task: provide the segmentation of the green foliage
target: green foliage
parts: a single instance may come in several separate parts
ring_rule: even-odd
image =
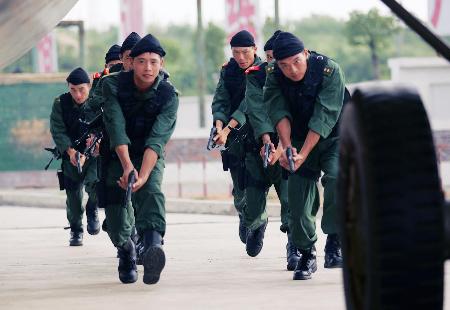
[[[225,43],[226,35],[225,31],[221,28],[217,26],[212,23],[209,23],[205,31],[206,58],[207,84],[207,90],[209,93],[213,93],[216,87],[217,82],[217,78],[214,78],[218,75],[219,67],[223,64],[225,57],[224,47]]]
[[[88,30],[86,34],[86,54],[85,58],[86,68],[89,72],[101,71],[104,67],[105,61],[105,55],[106,53],[112,45],[117,44],[118,32],[118,27],[111,27],[106,31],[100,32],[96,30]]]
[[[352,11],[350,14],[350,18],[346,25],[345,30],[350,44],[355,45],[369,45],[373,44],[374,49],[379,49],[387,47],[391,42],[392,36],[399,30],[395,19],[391,16],[382,16],[377,9],[371,9],[366,13],[358,11]]]
[[[382,49],[387,48],[392,42],[391,38],[392,38],[394,34],[398,32],[398,27],[395,19],[391,16],[384,16],[380,15],[378,10],[374,8],[365,13],[358,11],[352,11],[350,14],[350,19],[346,24],[345,31],[348,40],[351,45],[360,46],[368,46],[370,50],[371,56],[373,75],[376,79],[380,78],[379,65],[379,55]]]
[[[13,63],[10,65],[5,67],[2,71],[6,73],[20,73],[31,72],[33,71],[32,50],[30,50]]]
[[[195,57],[191,54],[195,44],[194,39],[195,32],[192,26],[188,25],[169,25],[166,29],[161,28],[157,25],[151,25],[147,31],[158,37],[166,52],[164,67],[170,75],[170,80],[182,95],[194,95],[196,91],[196,78]]]
[[[275,21],[274,19],[270,17],[266,17],[266,19],[262,30],[263,38],[266,38],[267,41],[273,34],[277,30],[276,28]]]
[[[326,55],[337,61],[345,72],[347,83],[352,83],[369,80],[373,79],[374,74],[371,62],[371,52],[368,46],[362,45],[355,45],[349,41],[346,30],[346,21],[333,18],[334,17],[319,15],[315,15],[296,21],[291,21],[280,26],[282,30],[292,32],[302,39],[308,49],[316,51]],[[436,53],[413,32],[407,28],[403,27],[397,27],[396,33],[387,38],[384,47],[378,50],[379,62],[380,70],[382,79],[389,79],[389,69],[387,66],[387,59],[394,57],[409,57],[432,56]],[[267,39],[272,34],[271,19],[267,19],[263,31]]]
[[[149,27],[148,31],[160,38],[161,43],[166,51],[165,64],[165,68],[170,74],[170,78],[172,82],[182,95],[195,95],[197,91],[196,29],[192,26],[188,25],[171,25],[164,30],[155,25]],[[224,56],[225,33],[223,29],[210,22],[204,30],[206,50],[205,56],[206,56],[207,92],[213,92],[217,82],[215,78],[220,66],[224,61]]]
[[[337,19],[329,16],[315,15],[299,20],[286,22],[279,27],[283,30],[292,32],[298,36],[304,41],[307,48],[324,54],[336,60],[342,67],[349,83],[373,79],[374,70],[371,64],[372,56],[368,42],[374,39],[382,79],[389,79],[389,70],[387,66],[387,58],[397,57],[434,56],[435,52],[408,28],[397,26],[395,20],[392,16],[382,16],[374,9],[366,13],[358,12],[352,12],[348,21]],[[173,83],[183,95],[195,95],[197,90],[196,27],[191,25],[170,25],[164,28],[153,23],[147,28],[147,32],[154,34],[160,39],[167,52],[165,66],[170,75]],[[214,92],[221,64],[225,62],[226,34],[224,29],[210,22],[204,29],[206,49],[207,92]],[[104,31],[90,30],[86,31],[86,69],[90,72],[98,71],[103,68],[105,53],[111,45],[117,43],[118,27],[112,27]],[[80,65],[78,45],[78,34],[75,28],[57,29],[59,71],[69,71]],[[5,72],[19,71],[24,72],[32,72],[32,56],[30,51],[17,61],[3,70]],[[275,30],[274,19],[267,17],[262,30],[265,39],[269,38]]]

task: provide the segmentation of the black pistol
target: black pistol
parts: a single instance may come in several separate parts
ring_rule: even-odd
[[[209,139],[208,140],[207,147],[206,147],[208,151],[209,151],[217,146],[214,140],[213,139],[217,133],[217,129],[216,127],[212,127],[210,133]]]
[[[136,177],[133,169],[128,176],[128,180],[127,187],[125,195],[124,204],[123,202],[124,208],[127,208],[128,204],[131,200],[132,189],[132,185],[136,182]]]
[[[290,173],[294,173],[295,170],[293,156],[292,149],[291,147],[287,147],[286,151],[286,155],[288,160]]]
[[[270,145],[269,143],[265,143],[264,146],[264,156],[263,167],[266,168],[267,168],[268,164],[268,161],[270,153]]]
[[[80,161],[80,157],[81,155],[79,151],[77,151],[76,154],[76,159],[77,169],[79,174],[82,174],[82,169]]]

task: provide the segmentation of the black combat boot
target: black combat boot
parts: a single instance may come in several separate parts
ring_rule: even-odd
[[[163,241],[161,234],[159,232],[152,230],[146,230],[143,235],[143,245],[139,253],[141,261],[144,267],[144,271],[143,282],[146,284],[154,284],[158,282],[160,278],[160,275],[165,265],[165,255],[162,247]]]
[[[246,243],[246,250],[248,255],[252,257],[256,257],[260,252],[262,250],[265,231],[267,226],[268,220],[266,220],[264,224],[261,225],[261,226],[254,230],[248,230],[247,238]]]
[[[246,242],[247,237],[248,229],[244,226],[243,215],[239,214],[239,235],[241,242],[245,244]]]
[[[102,225],[102,227],[101,227],[103,231],[107,232],[108,231],[108,227],[107,224],[106,219],[104,219]]]
[[[70,227],[71,230],[70,235],[69,245],[72,246],[82,246],[83,244],[83,228],[75,227]]]
[[[296,269],[297,264],[300,259],[300,253],[294,244],[293,245],[291,234],[287,232],[288,242],[286,246],[287,255],[286,253],[287,259],[287,270],[292,271]]]
[[[316,253],[316,252],[314,245],[311,249],[307,250],[300,250],[301,256],[301,257],[294,272],[293,279],[294,280],[304,280],[311,279],[311,275],[317,270]]]
[[[119,267],[118,265],[119,278],[122,283],[133,283],[137,281],[136,253],[135,245],[129,237],[127,241],[123,246],[117,246],[119,260]]]
[[[135,240],[134,240],[136,247],[137,257],[136,264],[138,265],[142,265],[142,256],[144,249],[144,238],[145,237],[138,235],[136,231]],[[133,233],[131,238],[133,239]]]
[[[327,239],[325,247],[325,260],[324,267],[327,268],[342,268],[343,262],[341,251],[341,246],[339,238],[340,237],[336,234],[328,234]]]
[[[96,204],[91,201],[91,199],[88,199],[86,206],[87,226],[87,230],[90,235],[95,235],[99,233],[100,231],[100,225],[98,215],[98,208]]]
[[[132,227],[131,235],[132,236],[130,236],[132,240],[135,244],[135,246],[138,242],[140,238],[135,226]]]

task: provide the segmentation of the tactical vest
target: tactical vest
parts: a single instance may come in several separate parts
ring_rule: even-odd
[[[243,70],[239,66],[237,62],[232,57],[224,69],[224,84],[226,89],[230,95],[231,107],[230,115],[236,111],[245,96],[246,82],[246,78]]]
[[[77,145],[75,145],[75,141],[81,137],[83,133],[84,129],[79,120],[82,115],[82,108],[74,108],[74,103],[72,97],[70,93],[65,93],[59,97],[62,110],[63,121],[65,125],[68,135],[72,143],[72,147],[78,151],[83,152],[86,146],[86,142],[82,141]]]
[[[268,64],[269,63],[265,62],[257,66],[259,70],[255,70],[253,74],[260,88],[262,89],[265,84],[266,78],[266,68]],[[251,71],[253,71],[252,69]]]
[[[118,63],[114,65],[109,68],[109,73],[119,72],[123,70],[123,65],[122,63]]]
[[[314,106],[322,85],[323,79],[324,69],[327,63],[328,58],[326,56],[313,52],[311,52],[308,64],[308,69],[302,82],[295,82],[284,76],[278,66],[275,63],[274,72],[275,76],[280,86],[282,92],[289,105],[293,121],[292,129],[294,134],[301,140],[305,140],[309,129],[308,125],[314,111]],[[329,137],[338,136],[338,131],[340,116],[332,130]],[[345,88],[343,103],[344,106],[351,98],[349,91]]]
[[[138,101],[134,95],[136,89],[134,85],[133,75],[133,71],[127,72],[121,71],[118,76],[118,97],[121,108],[126,121],[126,133],[131,141],[131,145],[129,149],[130,156],[133,158],[142,156],[145,150],[145,142],[150,133],[158,115],[160,114],[162,107],[168,103],[175,92],[174,88],[168,81],[164,80],[160,81],[156,91],[156,96],[143,101]]]
[[[252,74],[252,77],[254,77],[258,85],[261,89],[264,87],[266,79],[266,68],[268,64],[267,62],[264,62],[259,65],[252,67],[251,67],[246,70],[246,74]],[[250,143],[250,147],[253,148],[253,152],[258,153],[262,145],[262,141],[255,142],[255,140],[251,138]],[[271,141],[275,143],[276,145],[278,142],[278,136],[275,134],[270,134],[271,138]],[[254,137],[254,132],[252,128],[250,128],[249,132],[251,137]],[[247,123],[250,124],[247,116]]]
[[[93,75],[92,82],[91,93],[94,90],[98,83],[101,78],[106,75],[109,75],[110,72],[108,68],[105,68],[103,71],[94,73]]]
[[[302,82],[295,82],[284,76],[279,68],[275,63],[274,72],[275,76],[280,86],[283,96],[287,99],[293,120],[292,129],[294,134],[301,140],[305,140],[309,130],[308,123],[313,114],[315,102],[322,85],[324,68],[327,63],[327,57],[322,55],[311,52],[308,63],[308,67]]]

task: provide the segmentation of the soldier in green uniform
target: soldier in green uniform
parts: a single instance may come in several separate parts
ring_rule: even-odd
[[[218,133],[214,140],[220,145],[225,144],[232,129],[239,126],[248,132],[247,137],[242,141],[231,146],[227,153],[222,153],[224,163],[228,163],[234,186],[233,191],[235,199],[235,204],[240,216],[240,227],[239,234],[246,247],[247,254],[253,257],[258,255],[262,249],[264,236],[268,220],[266,209],[266,199],[270,186],[274,183],[282,206],[282,230],[287,232],[287,218],[288,214],[287,199],[287,188],[283,189],[280,176],[276,168],[269,167],[270,172],[264,172],[263,164],[259,156],[259,144],[255,138],[251,124],[247,122],[246,93],[246,74],[263,63],[261,59],[256,55],[256,48],[253,36],[247,31],[243,30],[234,35],[230,41],[233,57],[222,69],[221,76],[212,105],[214,119]],[[245,202],[245,207],[239,204],[239,197]]]
[[[132,61],[130,56],[131,50],[134,46],[141,38],[136,32],[131,32],[125,39],[122,44],[122,47],[116,44],[110,47],[108,51],[105,56],[105,69],[101,73],[99,72],[94,74],[93,83],[89,101],[87,106],[89,107],[88,114],[98,112],[101,107],[102,100],[97,100],[91,99],[95,96],[101,95],[102,88],[101,83],[101,78],[106,75],[110,73],[122,71],[128,71],[132,70]],[[96,86],[100,83],[99,87]]]
[[[178,95],[173,86],[165,79],[161,69],[164,63],[165,52],[156,38],[149,34],[140,40],[131,51],[133,71],[110,74],[103,78],[104,123],[109,136],[112,155],[104,172],[106,180],[106,204],[105,211],[109,237],[118,250],[119,260],[119,279],[124,283],[132,283],[137,280],[136,257],[136,247],[130,237],[133,225],[137,228],[139,235],[143,237],[143,244],[138,254],[144,267],[143,281],[147,284],[153,284],[159,281],[160,274],[165,264],[165,256],[162,247],[166,227],[165,214],[165,197],[161,190],[164,167],[164,148],[175,128],[178,105]],[[132,205],[124,202],[124,195],[130,173],[135,173],[136,181],[132,186]]]
[[[114,65],[122,64],[122,61],[120,55],[121,46],[116,44],[115,44],[110,47],[105,56],[105,68],[111,69]]]
[[[83,191],[84,184],[89,197],[86,207],[87,223],[87,229],[89,233],[93,235],[98,234],[100,227],[98,219],[97,199],[95,192],[95,184],[97,180],[96,158],[87,158],[81,154],[79,161],[82,168],[82,173],[80,174],[77,168],[77,152],[83,152],[86,146],[86,141],[76,142],[82,136],[83,128],[79,121],[81,114],[83,105],[88,97],[90,86],[90,81],[86,72],[81,68],[77,68],[71,72],[67,78],[69,92],[62,95],[55,99],[50,117],[50,129],[52,136],[57,148],[62,155],[62,169],[64,177],[64,186],[67,196],[66,204],[67,216],[70,225],[71,235],[69,244],[72,246],[80,246],[83,242],[83,229],[82,220],[84,209],[82,205]]]
[[[266,60],[268,64],[274,60],[273,55],[273,43],[276,38],[281,31],[279,30],[278,30],[274,32],[274,33],[265,44],[264,47],[264,51],[266,55]]]
[[[120,50],[120,59],[122,62],[122,68],[121,70],[125,71],[129,71],[133,69],[132,63],[131,50],[135,45],[141,38],[136,32],[131,32],[123,42],[121,47]]]
[[[105,64],[104,69],[100,72],[96,72],[93,76],[92,86],[91,91],[92,91],[96,88],[97,84],[101,78],[102,77],[109,74],[112,67],[117,68],[121,66],[122,62],[120,56],[120,52],[121,46],[114,44],[115,45],[111,46],[105,56]]]
[[[113,45],[108,51],[105,56],[105,68],[112,64],[107,71],[96,79],[97,75],[93,77],[95,85],[90,92],[89,99],[86,104],[84,110],[84,116],[87,121],[91,120],[101,113],[104,104],[104,100],[102,94],[103,87],[102,84],[105,76],[113,72],[128,71],[132,70],[132,64],[130,56],[131,50],[141,38],[137,33],[133,32],[126,37],[121,46],[117,45]],[[109,159],[109,139],[106,132],[104,131],[100,146],[99,170],[99,181],[97,185],[98,202],[100,207],[104,209],[105,193],[104,186],[105,180],[102,172],[105,168]],[[105,231],[107,230],[106,220],[102,226]]]
[[[324,172],[321,180],[324,190],[323,215],[321,226],[324,233],[328,235],[325,250],[325,268],[336,268],[342,266],[342,260],[336,220],[336,180],[338,168],[338,122],[344,101],[344,94],[348,94],[345,89],[343,72],[337,63],[325,56],[305,49],[303,42],[289,32],[280,32],[273,43],[273,54],[276,62],[269,65],[267,78],[264,90],[264,102],[269,108],[269,114],[273,124],[275,124],[283,150],[292,149],[295,173],[291,174],[288,181],[288,198],[291,218],[289,226],[294,243],[301,253],[301,258],[294,272],[294,280],[310,279],[312,274],[317,269],[315,243],[317,239],[315,219],[320,203],[319,194],[314,174],[317,170]],[[285,151],[280,158],[280,163],[285,169],[289,169],[289,164]]]
[[[288,225],[289,212],[288,203],[287,179],[282,177],[282,169],[275,159],[264,169],[263,161],[259,155],[259,150],[262,144],[268,144],[272,153],[272,158],[276,152],[272,140],[278,140],[274,127],[269,118],[267,109],[263,102],[263,88],[266,78],[267,61],[251,67],[244,72],[247,74],[245,99],[246,101],[246,114],[253,130],[255,142],[252,150],[246,154],[247,180],[246,196],[247,198],[247,207],[244,211],[244,218],[245,226],[251,229],[261,224],[261,219],[267,218],[266,205],[266,199],[268,191],[271,185],[274,185],[281,204],[281,223],[280,230],[288,235],[288,242],[286,246],[287,256],[287,270],[294,270],[300,258],[298,250],[293,243]],[[272,53],[272,44],[279,32],[278,30],[264,45],[264,50],[267,57]],[[279,157],[281,147],[277,153]]]
[[[131,50],[134,46],[141,38],[137,33],[133,32],[126,37],[121,46],[117,45],[113,45],[108,51],[105,56],[105,70],[100,74],[96,73],[94,76],[93,86],[91,91],[89,101],[85,110],[88,116],[95,116],[99,112],[103,102],[101,98],[102,91],[101,80],[102,77],[110,73],[122,71],[128,71],[132,70],[132,63],[130,55]],[[98,87],[96,87],[98,83]]]
[[[214,138],[217,144],[225,144],[228,135],[233,128],[238,127],[242,127],[246,122],[242,107],[239,111],[238,107],[242,104],[245,94],[245,75],[244,71],[255,62],[255,43],[251,34],[244,30],[234,35],[230,41],[233,56],[230,61],[223,65],[220,74],[220,78],[216,88],[211,106],[213,118],[213,125],[217,130],[217,136]],[[242,242],[246,244],[247,232],[243,219],[243,213],[246,204],[244,184],[245,172],[245,151],[243,143],[232,143],[228,150],[221,152],[224,171],[229,171],[232,179],[233,187],[232,193],[234,200],[234,204],[239,216],[239,237]]]

